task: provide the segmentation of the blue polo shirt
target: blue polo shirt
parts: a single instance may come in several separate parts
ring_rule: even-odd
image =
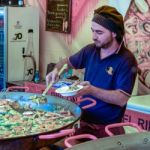
[[[125,48],[123,44],[122,45],[120,49],[120,50],[109,56],[107,58],[101,59],[99,54],[100,54],[96,49],[95,44],[90,44],[81,49],[80,51],[73,55],[69,57],[69,60],[72,66],[76,69],[85,69],[85,73],[84,78],[85,81],[89,81],[93,86],[108,90],[119,90],[130,96],[131,93],[133,88],[137,72],[137,65],[136,60],[131,52]],[[125,108],[127,106],[121,107],[117,105],[107,103],[91,95],[84,95],[84,97],[90,97],[96,100],[97,104],[93,107],[85,110],[84,109],[82,119],[85,121],[97,124],[109,124],[113,123],[120,122],[124,113],[125,109]],[[85,101],[87,102],[82,102],[80,105],[81,107],[89,103],[89,101]]]

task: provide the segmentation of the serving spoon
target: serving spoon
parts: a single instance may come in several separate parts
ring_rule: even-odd
[[[45,96],[48,91],[52,86],[54,83],[52,80],[44,91],[43,90],[42,96]],[[58,75],[59,77],[66,68],[67,70],[67,64],[64,64],[63,66],[58,73]]]
[[[52,86],[55,82],[51,81],[43,92],[42,95],[43,96],[37,96],[35,95],[30,97],[30,99],[34,102],[39,103],[37,104],[41,103],[45,103],[46,102],[46,98],[45,95],[46,95],[48,91]],[[58,75],[59,77],[66,68],[67,70],[67,66],[69,65],[65,64],[63,66],[58,73]],[[40,101],[41,101],[41,102],[40,103]]]

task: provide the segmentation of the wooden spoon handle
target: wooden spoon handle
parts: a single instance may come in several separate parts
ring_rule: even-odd
[[[55,82],[50,82],[46,89],[43,91],[42,96],[45,96],[48,91],[52,86],[54,83]],[[67,68],[67,64],[64,64],[63,66],[58,73],[59,77],[63,71]]]

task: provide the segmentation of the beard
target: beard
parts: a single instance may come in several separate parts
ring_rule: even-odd
[[[98,49],[98,52],[101,48],[108,49],[106,48],[110,47],[111,43],[112,45],[113,39],[111,38],[106,41],[102,43],[96,40],[94,40],[95,46],[97,51]]]
[[[96,51],[100,51],[100,50],[102,46],[102,44],[96,40],[93,40],[95,45]]]
[[[95,43],[95,49],[98,54],[100,53],[101,47],[96,45]]]
[[[112,40],[108,41],[104,43],[98,43],[95,41],[94,40],[95,44],[95,48],[97,53],[100,54],[100,52],[102,48],[106,50],[108,49],[106,48],[109,48],[112,43]]]
[[[95,42],[95,47],[97,52],[100,52],[101,48],[107,48],[108,47],[110,43],[109,42],[105,43],[101,44],[102,43],[96,44]]]

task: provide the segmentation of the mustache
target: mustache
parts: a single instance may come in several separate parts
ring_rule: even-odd
[[[99,41],[97,39],[93,39],[94,43],[95,42]]]

